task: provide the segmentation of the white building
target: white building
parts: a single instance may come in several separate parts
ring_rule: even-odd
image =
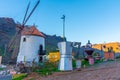
[[[38,63],[40,60],[39,54],[41,50],[42,51],[45,50],[45,36],[40,32],[36,29],[37,28],[33,26],[31,27],[26,28],[22,31],[22,35],[21,38],[19,51],[17,59],[17,63],[22,62],[20,61],[25,62],[31,62],[29,63],[33,62],[33,60]]]

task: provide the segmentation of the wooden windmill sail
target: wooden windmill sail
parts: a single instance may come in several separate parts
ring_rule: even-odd
[[[17,28],[19,29],[17,31],[14,37],[11,39],[10,43],[8,44],[6,53],[12,53],[12,56],[11,57],[13,59],[16,58],[19,51],[19,45],[20,45],[21,34],[22,32],[26,27],[25,25],[35,10],[36,9],[40,2],[40,0],[38,0],[34,7],[33,7],[32,11],[29,13],[29,15],[28,15],[29,6],[30,6],[30,1],[27,7],[25,14],[22,24],[17,24]],[[28,16],[27,15],[28,15]]]

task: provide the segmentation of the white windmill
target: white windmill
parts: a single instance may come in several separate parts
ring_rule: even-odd
[[[23,62],[29,62],[30,63],[34,61],[38,63],[39,61],[43,61],[41,60],[42,58],[40,57],[43,57],[38,55],[42,55],[45,53],[43,52],[45,49],[45,36],[40,32],[33,26],[31,27],[30,27],[22,31],[22,34],[20,42],[20,46],[18,55],[17,60],[18,63],[22,61]]]
[[[17,25],[18,29],[19,29],[12,40],[11,41],[7,48],[7,51],[5,52],[10,53],[8,52],[12,51],[12,58],[14,61],[14,58],[17,58],[17,61],[18,63],[22,61],[23,62],[30,62],[34,61],[37,62],[42,61],[42,55],[46,54],[45,53],[45,36],[40,32],[39,32],[35,26],[28,27],[26,26],[25,25],[36,8],[40,2],[40,0],[38,0],[38,1],[28,16],[27,18],[28,11],[30,4],[30,3],[28,4],[25,15],[23,21],[21,25]]]

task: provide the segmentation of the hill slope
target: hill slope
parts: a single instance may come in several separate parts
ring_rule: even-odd
[[[0,18],[0,54],[3,54],[4,52],[4,48],[6,44],[7,46],[10,40],[11,38],[12,40],[12,38],[16,32],[16,24],[12,18]],[[46,33],[42,33],[47,37],[45,38],[46,44],[46,52],[48,53],[50,51],[56,50],[57,46],[57,43],[63,41],[63,39],[59,36],[53,35],[53,36],[45,34]]]
[[[4,53],[4,49],[5,45],[7,45],[9,42],[11,38],[12,38],[16,31],[16,25],[13,19],[11,18],[0,18],[0,54],[3,54]]]

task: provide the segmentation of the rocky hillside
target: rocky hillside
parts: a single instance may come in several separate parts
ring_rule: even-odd
[[[16,31],[16,25],[13,19],[11,18],[0,18],[0,54],[4,54],[3,53],[5,45],[7,45],[9,42],[11,38],[12,38]]]
[[[0,18],[0,54],[3,54],[4,52],[5,43],[7,45],[12,37],[13,37],[16,31],[16,24],[12,18]],[[49,53],[47,52],[56,50],[57,46],[57,43],[63,41],[63,39],[59,36],[54,35],[50,36],[52,35],[48,35],[44,33],[43,33],[46,37],[46,52]]]
[[[64,39],[59,36],[53,35],[48,35],[44,34],[46,37],[46,42],[45,40],[46,44],[46,51],[47,55],[50,51],[56,51],[58,47],[57,48],[57,43],[60,42],[64,41],[62,40]]]

